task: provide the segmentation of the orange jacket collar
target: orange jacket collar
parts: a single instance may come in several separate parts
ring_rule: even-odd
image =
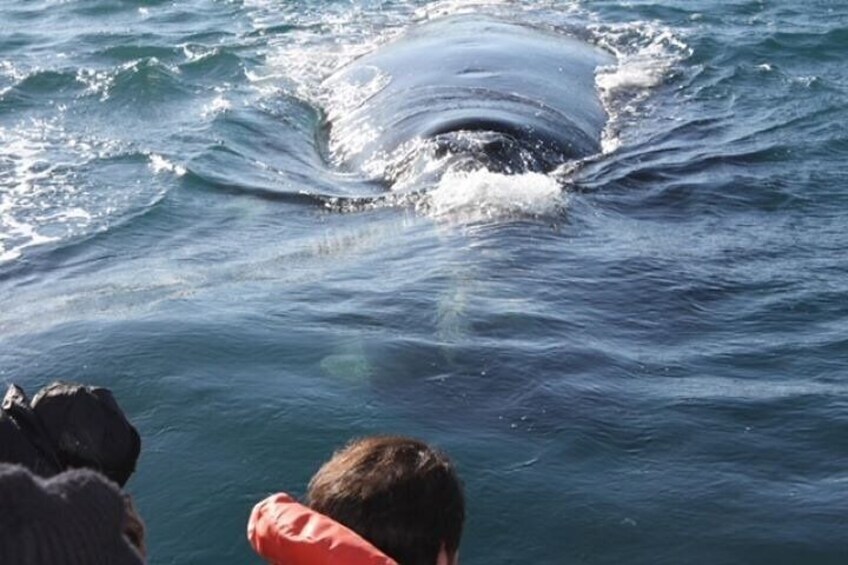
[[[276,565],[399,565],[360,536],[340,523],[301,504],[285,493],[280,493],[271,496],[256,505],[251,513],[247,534],[253,548],[263,558]]]

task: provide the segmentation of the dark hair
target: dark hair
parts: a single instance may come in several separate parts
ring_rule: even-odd
[[[56,449],[56,453],[64,468],[89,468],[100,472],[123,487],[134,471],[140,452],[140,435],[127,418],[108,389],[72,383],[55,382],[41,389],[32,400],[32,410],[38,417]]]
[[[462,486],[451,462],[447,456],[418,440],[403,437],[386,436],[366,438],[354,441],[338,452],[315,474],[309,484],[308,503],[313,509],[330,517],[350,528],[401,565],[435,565],[442,545],[450,556],[458,551],[465,514]]]

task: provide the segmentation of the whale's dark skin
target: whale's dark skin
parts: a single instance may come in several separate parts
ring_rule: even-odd
[[[409,161],[409,155],[397,156],[414,139],[430,140],[429,151],[436,156],[466,154],[476,166],[507,173],[548,172],[563,163],[599,152],[606,116],[596,90],[594,76],[598,66],[613,63],[612,56],[596,47],[567,36],[479,16],[456,16],[421,25],[400,38],[349,64],[324,82],[327,91],[346,92],[359,85],[364,89],[381,85],[374,94],[343,112],[329,113],[330,147],[339,165],[353,170],[366,168],[380,157],[395,156],[387,160],[389,169]],[[397,170],[388,170],[382,175],[390,180]]]

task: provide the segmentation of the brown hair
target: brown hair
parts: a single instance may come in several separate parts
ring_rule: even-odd
[[[462,486],[451,462],[447,456],[418,440],[403,437],[383,436],[355,440],[334,455],[313,477],[309,484],[308,503],[315,510],[331,517],[359,534],[379,549],[402,565],[435,565],[442,545],[450,556],[458,551],[465,513]]]

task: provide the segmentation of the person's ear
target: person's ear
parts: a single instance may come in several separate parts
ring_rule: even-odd
[[[452,554],[448,554],[448,553],[444,545],[442,545],[439,552],[437,559],[437,565],[458,565],[459,561],[459,554],[458,550]]]

